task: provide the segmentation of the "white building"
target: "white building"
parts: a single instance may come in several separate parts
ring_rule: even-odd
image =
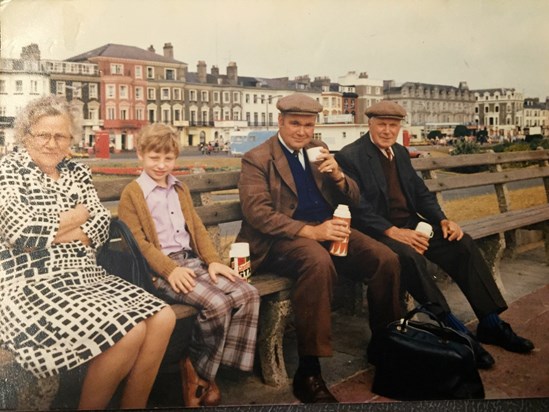
[[[13,122],[19,111],[31,101],[41,96],[49,94],[50,90],[50,85],[48,73],[43,68],[39,60],[17,59],[0,59],[0,154],[12,148],[14,143],[13,130]]]

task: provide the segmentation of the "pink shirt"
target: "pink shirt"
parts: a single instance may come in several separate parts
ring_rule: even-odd
[[[180,182],[172,175],[168,175],[168,187],[164,188],[157,185],[155,181],[143,170],[137,181],[143,191],[146,202],[154,222],[161,247],[162,252],[168,255],[171,253],[180,251],[182,249],[191,250],[189,234],[185,228],[185,220],[177,194],[174,186]]]

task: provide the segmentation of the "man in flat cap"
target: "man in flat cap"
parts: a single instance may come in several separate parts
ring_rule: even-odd
[[[298,346],[299,364],[293,380],[294,395],[303,403],[338,402],[326,386],[321,374],[319,357],[332,356],[331,333],[331,301],[333,286],[338,274],[350,275],[356,281],[367,281],[371,331],[374,333],[402,315],[402,308],[399,297],[400,286],[398,257],[386,246],[332,218],[335,207],[340,203],[350,205],[359,203],[359,192],[356,183],[342,172],[333,156],[321,141],[312,141],[317,115],[323,108],[316,100],[304,94],[296,93],[278,100],[278,133],[243,156],[239,186],[240,199],[244,218],[237,241],[250,243],[251,262],[254,273],[271,272],[296,279],[291,299],[294,312]],[[350,237],[347,257],[336,257],[329,254],[328,248],[330,241],[342,241],[346,236]],[[308,158],[306,149],[321,145],[321,154],[316,160]]]
[[[406,111],[394,101],[382,100],[367,109],[369,132],[337,153],[335,157],[343,169],[358,183],[361,193],[360,205],[352,210],[353,226],[387,245],[399,255],[402,269],[401,280],[403,285],[419,303],[433,302],[439,305],[431,308],[443,323],[458,330],[468,333],[463,323],[453,315],[428,268],[427,259],[437,264],[454,279],[468,300],[479,320],[477,337],[481,342],[498,345],[510,351],[523,353],[530,352],[534,347],[530,341],[516,335],[508,324],[502,321],[497,315],[508,308],[496,284],[488,266],[471,237],[463,232],[459,225],[446,217],[436,199],[413,168],[406,148],[396,142]],[[477,341],[473,340],[479,368],[490,368],[494,363],[494,359]],[[432,239],[416,230],[417,224],[422,221],[428,222],[435,229]]]

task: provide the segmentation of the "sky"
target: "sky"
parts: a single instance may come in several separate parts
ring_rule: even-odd
[[[205,60],[209,71],[214,64],[224,73],[229,62],[237,62],[239,75],[262,77],[328,76],[334,82],[350,71],[367,72],[370,78],[380,80],[393,80],[398,84],[408,81],[455,86],[465,80],[470,89],[514,88],[526,97],[538,97],[542,100],[549,96],[549,1],[545,0],[162,0],[0,0],[1,57],[18,58],[23,47],[35,42],[40,46],[42,59],[65,59],[110,43],[115,43],[147,48],[152,44],[161,55],[163,44],[169,42],[174,46],[174,59],[187,63],[190,71],[195,71],[198,60]]]

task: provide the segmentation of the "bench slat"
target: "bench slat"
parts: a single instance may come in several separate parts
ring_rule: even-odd
[[[242,220],[242,213],[239,201],[229,201],[225,202],[202,206],[197,206],[195,209],[202,220],[205,226],[212,226],[221,223],[233,222]]]
[[[508,212],[479,219],[463,222],[461,224],[462,229],[471,235],[475,239],[511,230],[517,229],[549,220],[549,204],[544,204],[525,209],[515,210]]]
[[[508,182],[527,180],[546,177],[549,177],[549,167],[545,166],[543,167],[534,167],[522,169],[516,169],[490,173],[488,172],[469,174],[465,176],[461,175],[454,175],[446,177],[439,177],[435,179],[430,179],[424,181],[430,191],[435,192],[457,189],[476,187],[488,185],[510,183]]]
[[[236,169],[236,171],[217,172],[209,173],[201,173],[197,174],[180,176],[179,179],[187,185],[192,192],[197,193],[234,189],[237,185],[239,177],[240,171]]]
[[[474,166],[489,165],[527,161],[536,161],[549,160],[549,150],[534,150],[532,151],[511,152],[499,153],[469,154],[443,157],[427,157],[412,159],[412,163],[415,170],[420,171],[442,169],[452,168],[466,166]]]

